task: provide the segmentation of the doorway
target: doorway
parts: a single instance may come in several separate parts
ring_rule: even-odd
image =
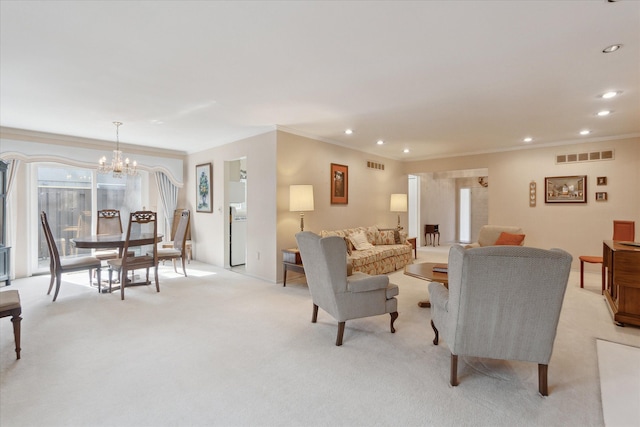
[[[246,232],[248,216],[247,211],[247,181],[246,156],[239,159],[225,162],[226,180],[226,203],[228,214],[228,221],[227,236],[228,246],[227,250],[229,267],[244,267],[246,263]]]

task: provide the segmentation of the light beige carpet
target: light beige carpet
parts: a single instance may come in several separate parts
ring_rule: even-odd
[[[311,324],[312,304],[304,279],[292,277],[285,287],[193,261],[188,267],[188,279],[174,273],[169,265],[161,270],[161,293],[150,287],[130,288],[124,302],[118,294],[102,295],[85,285],[87,274],[67,275],[55,304],[46,293],[49,277],[43,276],[13,281],[12,288],[20,290],[23,306],[22,359],[16,362],[10,320],[0,319],[0,426],[490,426],[604,426],[596,346],[596,338],[637,346],[640,342],[640,328],[614,326],[599,290],[599,273],[588,274],[586,289],[578,288],[578,272],[572,272],[549,370],[549,397],[538,395],[536,364],[463,358],[459,367],[460,386],[449,386],[449,352],[445,342],[434,347],[429,310],[417,306],[417,302],[427,297],[427,282],[395,272],[389,278],[399,285],[397,333],[389,333],[389,315],[347,321],[343,347],[335,347],[336,321],[321,310],[317,324]],[[419,250],[420,261],[441,262],[447,249]]]
[[[607,427],[636,427],[640,425],[640,348],[611,342],[598,339],[597,344],[598,363],[600,377],[604,422]]]

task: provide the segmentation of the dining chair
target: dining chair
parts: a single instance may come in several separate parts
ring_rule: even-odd
[[[633,221],[613,220],[613,241],[634,241],[635,237],[635,222]],[[579,256],[580,264],[580,288],[584,288],[584,263],[601,264],[601,293],[604,293],[605,287],[605,268],[602,256]]]
[[[181,259],[184,276],[187,277],[185,262],[186,257],[187,259],[186,248],[187,239],[186,239],[190,226],[190,210],[182,210],[179,221],[173,239],[172,245],[169,249],[164,246],[157,250],[157,256],[159,261],[170,260],[173,262],[174,270],[177,274],[176,260]],[[152,253],[148,253],[148,255],[152,255]]]
[[[173,248],[174,244],[173,240],[174,240],[180,221],[182,217],[182,212],[186,210],[182,208],[178,208],[174,210],[174,214],[171,229],[171,241],[166,241],[161,243],[161,248]],[[187,263],[190,263],[192,256],[192,249],[191,232],[190,227],[187,230],[185,238],[185,252]]]
[[[19,293],[20,292],[17,290],[0,291],[0,318],[11,316],[11,320],[13,325],[16,358],[20,360],[21,342],[21,323],[22,317],[20,317],[22,310]]]
[[[120,210],[110,209],[97,210],[97,230],[96,234],[100,235],[103,234],[107,235],[118,234],[123,234],[120,214]],[[93,255],[102,261],[118,258],[120,256],[118,249],[104,248],[100,248],[95,250]]]
[[[157,216],[156,212],[148,211],[137,211],[131,213],[128,226],[124,248],[122,253],[125,254],[122,258],[113,259],[107,261],[109,268],[109,291],[111,291],[112,285],[112,273],[114,270],[119,273],[121,295],[121,299],[124,300],[124,290],[127,284],[127,272],[143,268],[146,269],[146,281],[142,284],[150,284],[149,279],[149,269],[152,267],[156,268],[154,272],[156,289],[159,293],[158,266],[158,253],[157,248],[158,244],[157,229]],[[131,237],[144,232],[149,233],[153,233],[153,250],[145,255],[132,256],[129,250]],[[133,284],[133,280],[128,284]]]
[[[86,270],[89,270],[89,280],[92,281],[92,270],[96,269],[98,282],[100,283],[100,277],[101,261],[95,257],[89,256],[74,257],[61,259],[59,253],[56,243],[50,229],[46,213],[42,210],[41,215],[41,221],[47,244],[50,256],[50,269],[51,279],[47,295],[49,295],[52,289],[54,281],[56,282],[56,289],[54,294],[53,301],[56,301],[61,285],[61,277],[63,273]]]

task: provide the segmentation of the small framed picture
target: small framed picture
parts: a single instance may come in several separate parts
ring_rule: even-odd
[[[607,185],[607,177],[597,177],[597,185],[599,186],[603,185]]]
[[[348,166],[331,163],[331,204],[348,204]]]
[[[212,183],[211,179],[212,173],[212,163],[204,163],[196,166],[196,191],[197,201],[196,212],[203,212],[212,213]]]
[[[607,192],[596,192],[596,201],[607,201]]]

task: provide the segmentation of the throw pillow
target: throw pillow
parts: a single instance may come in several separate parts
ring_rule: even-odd
[[[379,231],[377,227],[378,226],[370,226],[365,229],[365,234],[367,238],[368,242],[375,246],[377,239],[377,238]]]
[[[525,235],[523,234],[515,234],[504,232],[502,232],[497,241],[493,245],[514,245],[518,246],[524,241]]]
[[[349,235],[349,239],[354,246],[356,250],[361,250],[372,249],[373,245],[367,240],[367,237],[364,231],[360,231]]]
[[[378,238],[376,242],[376,245],[391,245],[396,244],[396,242],[393,230],[380,230],[378,236]]]
[[[348,237],[344,237],[343,239],[344,239],[346,246],[347,254],[350,255],[352,254],[352,250],[353,246],[351,242]]]

